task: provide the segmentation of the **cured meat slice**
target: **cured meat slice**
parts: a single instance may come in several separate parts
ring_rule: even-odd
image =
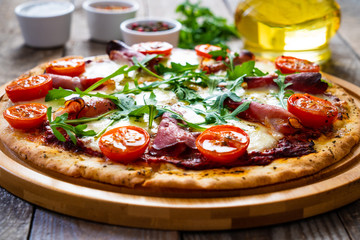
[[[254,122],[259,122],[264,125],[276,131],[285,135],[289,135],[299,131],[303,128],[298,119],[292,114],[283,108],[277,106],[255,102],[254,101],[250,103],[248,110],[242,112],[237,115],[240,118]],[[230,99],[225,100],[225,105],[232,109],[235,109],[244,102],[236,102]]]
[[[312,94],[321,94],[325,92],[329,85],[321,80],[321,74],[317,72],[305,72],[303,73],[293,74],[285,76],[285,83],[293,83],[286,89],[291,89],[297,91],[306,92]],[[258,88],[272,86],[276,86],[276,84],[273,80],[278,77],[275,75],[266,75],[268,76],[252,77],[245,77],[244,80],[247,84],[248,89]]]
[[[195,141],[196,139],[194,135],[188,131],[182,128],[178,125],[178,121],[170,116],[170,113],[164,113],[161,121],[159,125],[158,131],[152,145],[152,148],[159,150],[173,146],[179,144],[184,144],[192,149],[196,149]]]

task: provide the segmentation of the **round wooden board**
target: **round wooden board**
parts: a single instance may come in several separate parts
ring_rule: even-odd
[[[228,191],[160,191],[156,189],[129,189],[66,176],[39,168],[19,159],[3,145],[0,145],[0,185],[17,196],[32,203],[64,214],[95,221],[112,224],[144,228],[183,230],[220,230],[252,227],[280,223],[304,218],[329,211],[347,204],[360,198],[360,147],[356,146],[346,158],[314,175],[291,181],[274,185],[251,189]],[[342,86],[355,98],[356,104],[360,107],[360,88],[352,84],[329,75],[324,75],[327,79]],[[0,90],[4,92],[4,86]]]

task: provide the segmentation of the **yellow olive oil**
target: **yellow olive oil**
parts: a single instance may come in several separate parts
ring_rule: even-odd
[[[235,15],[235,24],[244,42],[244,47],[259,56],[272,59],[280,55],[287,55],[302,58],[321,63],[329,59],[330,55],[329,46],[329,40],[335,34],[339,27],[340,23],[340,9],[338,4],[333,0],[241,0],[237,8]]]

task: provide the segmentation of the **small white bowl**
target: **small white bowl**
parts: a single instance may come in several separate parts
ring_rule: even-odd
[[[123,36],[123,39],[126,44],[130,46],[134,44],[143,42],[162,41],[167,42],[171,44],[175,47],[177,47],[179,39],[179,32],[182,25],[177,21],[172,19],[166,18],[133,18],[135,19],[130,19],[123,22],[120,26],[121,31]],[[172,29],[162,31],[152,32],[141,32],[136,30],[132,30],[130,27],[135,23],[140,24],[153,23],[158,22],[163,22],[168,24]]]
[[[130,18],[134,18],[139,7],[138,3],[133,1],[115,0],[88,0],[83,3],[83,8],[86,12],[87,20],[91,39],[97,41],[103,42],[107,42],[111,40],[122,39],[121,33],[119,27],[122,22]],[[106,10],[97,8],[103,6],[116,6],[127,7],[127,9],[117,10]]]
[[[68,41],[70,35],[71,15],[75,8],[72,3],[64,1],[36,1],[32,2],[27,2],[20,5],[15,8],[15,13],[19,22],[26,45],[38,48],[46,48],[62,46]]]

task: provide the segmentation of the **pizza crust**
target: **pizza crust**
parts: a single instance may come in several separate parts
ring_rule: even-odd
[[[278,159],[265,166],[254,166],[236,167],[229,169],[187,170],[178,168],[171,164],[155,164],[150,166],[145,163],[138,163],[127,165],[116,163],[100,158],[69,152],[53,146],[44,145],[36,141],[30,141],[27,133],[11,128],[3,117],[0,118],[0,139],[23,160],[32,162],[38,166],[73,177],[79,177],[111,184],[129,187],[141,186],[147,188],[165,188],[207,190],[218,190],[251,188],[284,182],[314,174],[344,158],[359,141],[360,131],[360,115],[359,110],[354,101],[343,89],[334,85],[328,90],[334,95],[338,97],[347,104],[348,119],[337,122],[334,127],[334,134],[330,137],[322,137],[314,141],[316,152],[305,156],[294,158]],[[20,78],[43,73],[47,64],[42,64],[19,77]],[[3,111],[10,105],[6,95],[1,98],[0,110]]]

